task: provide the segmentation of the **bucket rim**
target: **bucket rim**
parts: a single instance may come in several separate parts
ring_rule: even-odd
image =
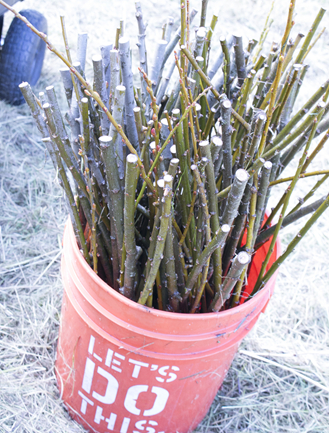
[[[70,217],[69,216],[64,228],[63,244],[68,234],[69,242],[76,259],[78,260],[83,269],[94,282],[104,290],[111,293],[112,296],[129,308],[157,317],[162,317],[166,319],[182,320],[183,322],[192,320],[195,321],[203,321],[207,318],[223,318],[231,316],[233,314],[243,313],[245,310],[249,310],[260,303],[266,303],[271,295],[270,288],[276,279],[279,269],[276,271],[265,285],[253,298],[233,308],[224,311],[216,312],[211,312],[196,314],[174,312],[164,311],[147,307],[127,298],[113,288],[99,277],[88,264],[81,253],[78,246]],[[276,259],[281,255],[281,244],[279,236],[276,242]]]

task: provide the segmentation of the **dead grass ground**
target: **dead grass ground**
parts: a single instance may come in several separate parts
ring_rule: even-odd
[[[61,237],[66,216],[65,203],[54,172],[26,107],[14,108],[0,102],[0,312],[0,432],[63,433],[84,432],[82,428],[70,419],[62,405],[56,386],[53,366],[59,325],[62,291],[59,270]],[[275,293],[264,315],[243,343],[230,371],[207,416],[195,432],[201,433],[217,433],[250,432],[254,433],[313,432],[326,433],[329,429],[329,316],[328,285],[329,215],[327,214],[311,231],[295,253],[280,270]],[[88,59],[97,51],[101,41],[113,40],[116,25],[122,16],[127,20],[127,34],[135,35],[134,2],[113,0],[109,3],[104,0],[79,2],[28,0],[18,7],[39,9],[48,18],[50,39],[58,46],[62,46],[58,14],[61,10],[65,14],[73,47],[77,29],[90,32]],[[264,22],[264,15],[270,7],[270,1],[233,0],[221,8],[217,36],[232,29],[249,37],[257,37]],[[326,79],[329,64],[328,53],[328,34],[316,46],[310,61],[312,68],[300,97],[301,102]],[[149,22],[148,35],[160,34],[161,25],[168,15],[178,16],[177,2],[172,0],[156,2],[152,0],[143,5],[145,15]],[[325,7],[327,1],[297,0],[296,31],[308,29],[320,6]],[[59,93],[58,74],[59,62],[48,52],[41,79],[36,90],[43,90],[46,85],[54,84]],[[273,17],[283,25],[286,18],[287,0],[277,0]],[[282,26],[274,24],[269,40],[278,40]],[[284,245],[290,240],[294,232],[288,228],[281,237]],[[303,179],[298,194],[308,190],[312,182]],[[317,163],[319,168],[328,167],[328,152]],[[209,0],[209,15],[219,9],[219,3]],[[191,5],[199,7],[198,2],[191,1]]]

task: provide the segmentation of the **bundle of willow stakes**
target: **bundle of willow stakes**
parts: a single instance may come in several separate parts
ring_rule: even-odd
[[[145,45],[146,28],[140,2],[135,3],[138,31],[139,75],[133,76],[130,44],[121,21],[113,45],[103,46],[100,54],[93,57],[93,85],[85,77],[87,34],[79,34],[75,63],[69,49],[63,16],[61,19],[66,55],[56,50],[45,35],[30,27],[67,66],[60,71],[69,108],[66,116],[62,118],[53,85],[35,97],[28,83],[19,85],[35,119],[68,200],[71,218],[79,247],[86,261],[101,278],[123,295],[141,304],[167,311],[188,313],[209,312],[232,308],[254,295],[262,288],[329,204],[328,194],[310,204],[305,203],[329,176],[329,171],[309,171],[308,167],[324,145],[329,135],[328,103],[329,79],[296,111],[294,105],[309,67],[306,63],[307,55],[323,32],[316,32],[325,11],[321,9],[307,34],[292,35],[295,0],[290,1],[285,31],[281,43],[273,43],[267,54],[263,53],[263,45],[270,26],[269,15],[259,41],[251,40],[245,46],[241,36],[220,37],[221,50],[210,51],[218,16],[214,16],[206,28],[207,1],[202,2],[200,23],[196,23],[197,11],[189,9],[189,2],[182,0],[181,5],[181,21],[175,33],[173,19],[169,18],[155,42]],[[307,214],[311,215],[283,253],[269,269],[268,265],[280,229]],[[254,289],[244,294],[249,268],[253,255],[267,240],[270,245]],[[291,196],[298,181],[306,176],[320,176],[312,189],[291,208]],[[288,187],[269,215],[264,213],[274,185],[284,182]],[[281,175],[297,154],[296,172],[286,179]],[[321,139],[310,149],[313,139],[325,132]],[[22,21],[28,21],[8,6]]]

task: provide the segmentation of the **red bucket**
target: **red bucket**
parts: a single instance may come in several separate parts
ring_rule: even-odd
[[[142,433],[190,433],[205,416],[231,364],[240,342],[253,327],[262,311],[264,311],[274,289],[276,274],[272,277],[264,288],[251,300],[230,310],[218,313],[198,314],[184,314],[159,311],[137,304],[116,292],[97,276],[87,264],[79,251],[70,222],[65,229],[62,262],[62,273],[64,289],[61,324],[57,353],[56,368],[57,379],[62,398],[72,417],[91,432]],[[251,266],[248,283],[251,288],[254,284],[269,245],[265,245],[258,250]],[[279,255],[279,246],[277,242],[273,256],[273,260]]]

